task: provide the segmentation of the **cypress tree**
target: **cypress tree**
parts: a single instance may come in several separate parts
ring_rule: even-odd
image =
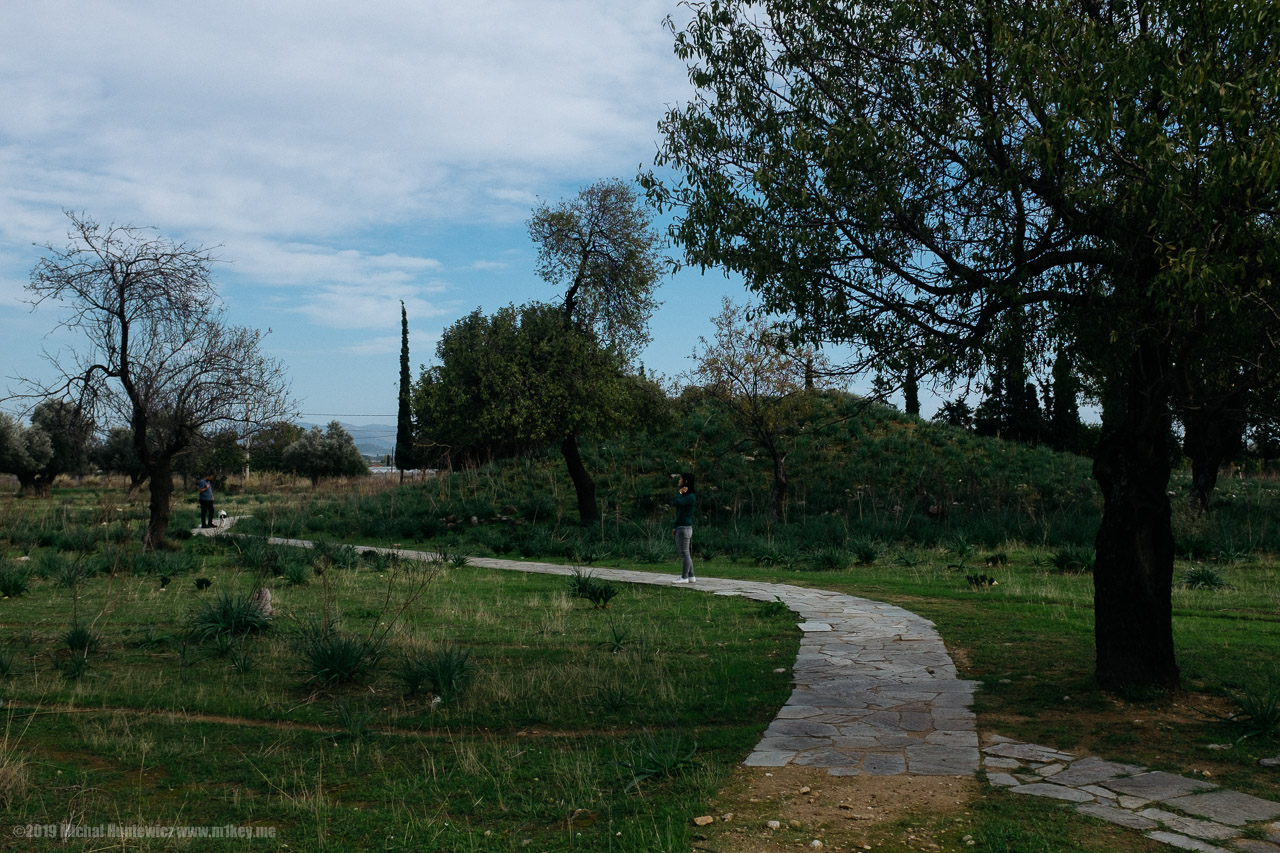
[[[395,465],[401,472],[402,479],[404,470],[416,467],[413,439],[410,398],[411,392],[407,314],[403,301],[401,301],[402,315],[402,336],[396,442],[395,449]]]

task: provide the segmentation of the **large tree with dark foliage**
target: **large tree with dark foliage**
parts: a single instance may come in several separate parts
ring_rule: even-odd
[[[0,412],[0,472],[14,474],[19,480],[19,497],[48,497],[54,482],[59,475],[83,472],[88,464],[93,425],[77,405],[65,400],[48,400],[37,405],[31,415],[31,423],[28,427]]]
[[[559,308],[535,302],[485,315],[477,309],[445,330],[436,349],[437,363],[422,373],[414,395],[415,415],[425,452],[440,464],[455,467],[475,464],[559,444],[571,471],[584,467],[577,455],[577,436],[599,437],[644,420],[655,420],[665,398],[653,383],[628,373],[617,352],[600,346],[591,330],[576,329]],[[586,489],[575,479],[580,521],[600,518],[593,483]]]
[[[819,0],[710,0],[692,3],[692,19],[675,39],[698,93],[665,117],[658,165],[676,171],[674,180],[647,179],[652,200],[678,212],[675,234],[691,262],[736,270],[773,310],[792,314],[795,338],[846,342],[870,365],[906,349],[924,349],[957,376],[982,370],[1001,326],[1014,313],[1026,318],[1029,350],[1085,352],[1084,376],[1103,398],[1104,425],[1093,469],[1104,503],[1094,562],[1096,675],[1103,687],[1178,685],[1171,619],[1173,545],[1168,487],[1172,409],[1195,376],[1242,386],[1274,384],[1280,333],[1280,294],[1273,284],[1280,256],[1276,211],[1280,198],[1280,7],[1271,0],[945,0],[873,0],[845,5]]]
[[[175,459],[187,452],[201,433],[239,425],[264,423],[284,417],[292,407],[283,365],[260,352],[261,332],[230,324],[225,317],[210,274],[214,258],[209,249],[178,243],[133,226],[102,225],[82,215],[70,214],[69,242],[63,249],[49,245],[33,270],[28,288],[37,306],[49,300],[63,305],[66,311],[59,325],[83,336],[83,345],[68,356],[52,358],[58,378],[50,383],[32,383],[32,396],[72,397],[97,423],[126,423],[132,430],[135,452],[149,479],[150,515],[143,546],[152,550],[164,541],[169,523]]]

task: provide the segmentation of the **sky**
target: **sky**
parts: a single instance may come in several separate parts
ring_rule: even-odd
[[[161,237],[216,248],[215,278],[232,323],[268,330],[263,349],[286,364],[304,422],[394,423],[399,370],[401,300],[408,310],[412,372],[432,361],[441,330],[471,311],[558,296],[534,271],[536,251],[525,226],[535,204],[565,200],[601,178],[631,179],[650,167],[659,142],[657,122],[692,93],[663,19],[684,12],[674,0],[403,0],[356,4],[323,0],[191,4],[157,0],[8,3],[0,37],[0,389],[21,390],[14,377],[46,377],[50,370],[40,353],[61,351],[79,339],[55,331],[62,312],[48,302],[33,310],[25,287],[45,245],[66,246],[69,209],[101,222],[153,227]],[[645,368],[673,378],[692,367],[688,357],[725,296],[748,301],[742,282],[686,269],[660,286]]]

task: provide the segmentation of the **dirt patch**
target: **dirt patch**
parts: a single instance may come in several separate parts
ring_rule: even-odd
[[[789,766],[777,768],[738,768],[728,784],[715,796],[708,816],[714,821],[694,830],[695,850],[711,853],[764,853],[801,848],[831,851],[855,851],[876,849],[889,837],[918,850],[952,849],[970,830],[969,803],[979,795],[979,785],[972,777],[894,776],[831,777],[822,769]],[[821,842],[822,847],[810,847],[814,840]]]

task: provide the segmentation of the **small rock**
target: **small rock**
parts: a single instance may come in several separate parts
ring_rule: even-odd
[[[725,822],[731,822],[735,814],[731,813],[726,813],[721,816],[721,820]]]
[[[802,825],[800,821],[792,818],[789,822],[790,827],[798,829],[801,828]]]
[[[825,846],[822,841],[817,839],[815,839],[810,842],[808,846],[812,849],[821,849]]]
[[[1233,744],[1225,743],[1219,744],[1210,744],[1205,748],[1212,750],[1226,750],[1231,748]]]
[[[799,791],[800,794],[807,794],[811,792],[811,786],[803,786]]]
[[[698,826],[706,826],[714,822],[714,817],[707,815],[694,818],[693,823]]]
[[[1277,757],[1260,759],[1258,763],[1262,766],[1267,767],[1280,767],[1280,756],[1275,756]]]
[[[778,830],[782,827],[780,821],[776,820],[769,820],[766,824],[767,828],[771,830]]]

